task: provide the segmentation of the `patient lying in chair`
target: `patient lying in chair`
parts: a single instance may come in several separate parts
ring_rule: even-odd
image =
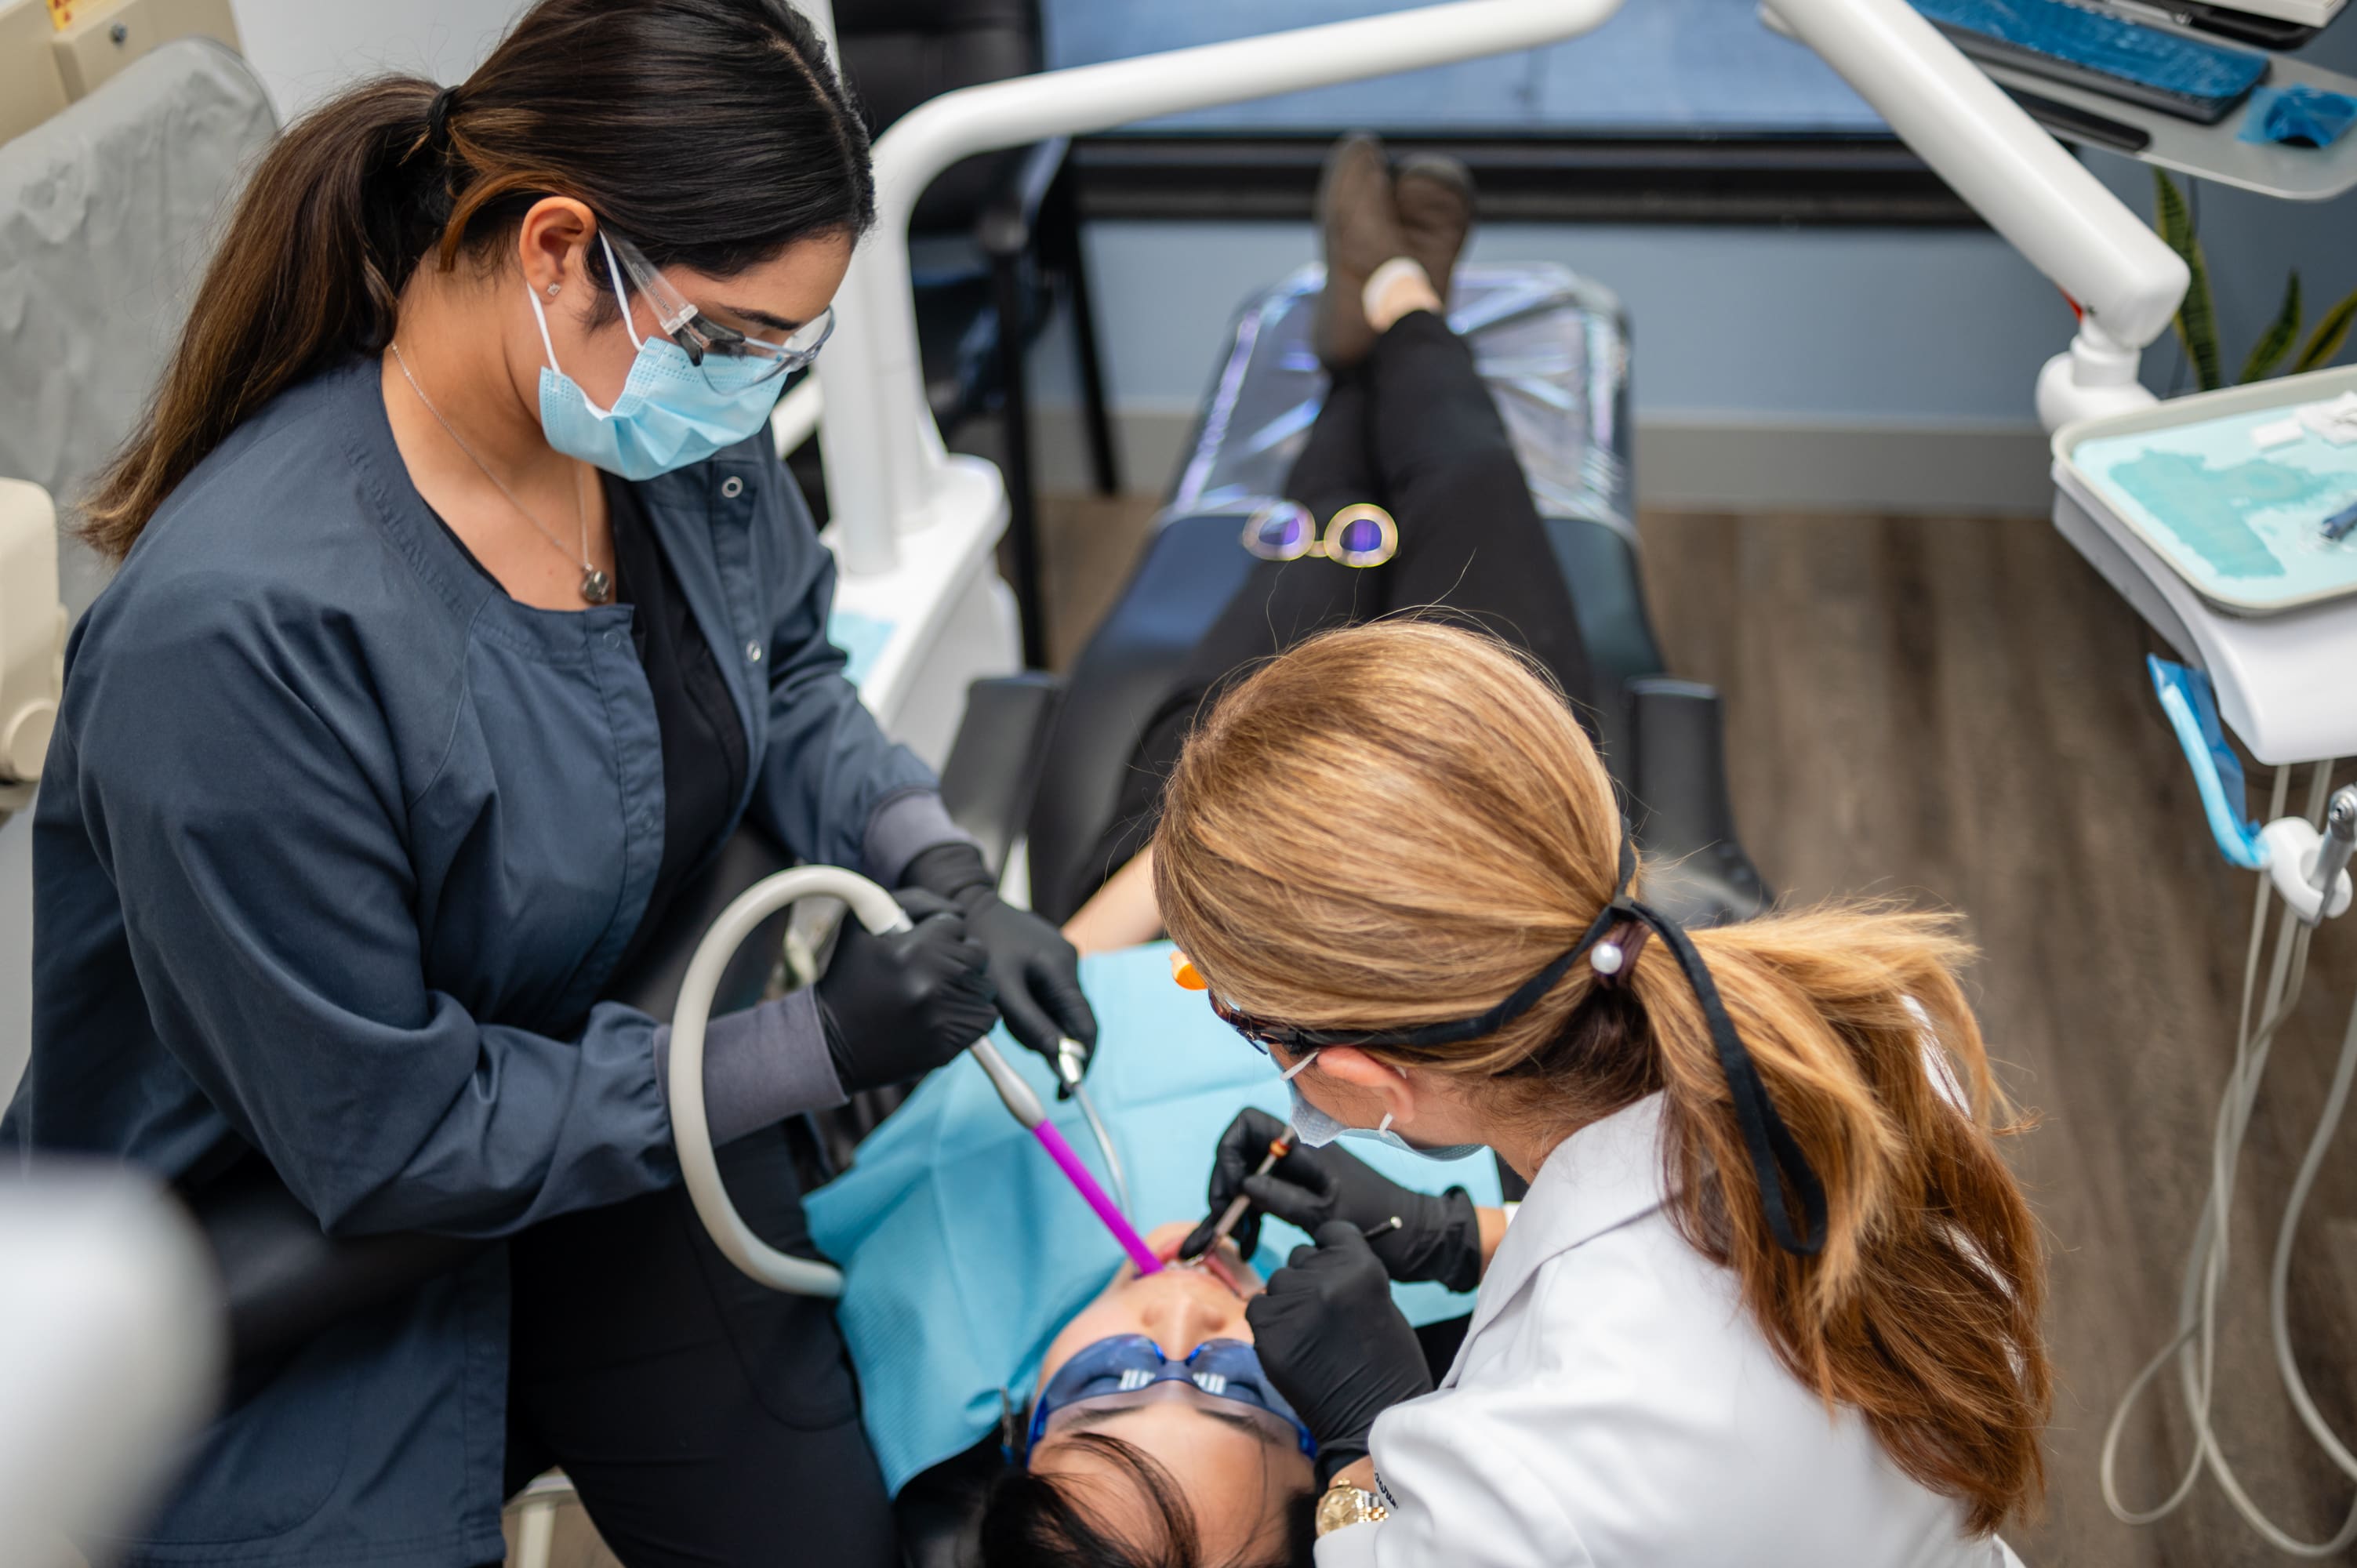
[[[1456,160],[1420,156],[1392,170],[1374,138],[1356,135],[1333,149],[1318,195],[1327,274],[1316,317],[1314,344],[1332,382],[1285,481],[1285,501],[1255,512],[1243,526],[1242,545],[1258,559],[1220,617],[1193,649],[1183,678],[1138,736],[1111,826],[1092,858],[1103,885],[1066,927],[1083,952],[1146,940],[1160,932],[1146,857],[1161,790],[1194,720],[1234,678],[1317,631],[1395,613],[1437,612],[1477,623],[1531,655],[1584,718],[1593,711],[1594,682],[1574,605],[1512,440],[1468,346],[1444,315],[1455,266],[1475,220],[1471,177]],[[1304,811],[1347,811],[1349,802],[1303,802]]]
[[[1252,1260],[1226,1250],[1203,1269],[1168,1268],[1143,1278],[1032,1139],[1010,1119],[970,1058],[934,1075],[863,1144],[852,1169],[806,1199],[813,1239],[846,1273],[838,1317],[863,1381],[864,1419],[891,1489],[996,1434],[1021,1471],[1000,1478],[985,1525],[990,1562],[1254,1564],[1304,1561],[1311,1470],[1300,1430],[1251,1359],[1243,1304],[1302,1236],[1270,1219]],[[1274,1070],[1212,1015],[1202,996],[1172,984],[1165,945],[1090,956],[1082,973],[1103,1029],[1089,1083],[1127,1176],[1135,1217],[1158,1256],[1168,1258],[1201,1218],[1218,1136],[1245,1104],[1285,1115],[1289,1098]],[[1494,1163],[1483,1158],[1447,1166],[1372,1144],[1353,1151],[1394,1179],[1433,1192],[1461,1184],[1481,1206],[1500,1201]],[[1469,1312],[1471,1300],[1425,1283],[1395,1289],[1412,1322],[1431,1323]],[[1054,1120],[1103,1180],[1105,1171],[1077,1106],[1061,1103]],[[1052,1106],[1053,1084],[1044,1062],[1011,1048],[1006,1057]]]
[[[847,1275],[838,1316],[865,1387],[865,1420],[891,1488],[997,1434],[1011,1466],[994,1488],[981,1539],[991,1564],[1237,1565],[1307,1563],[1312,1470],[1304,1433],[1258,1370],[1243,1305],[1302,1236],[1272,1221],[1250,1260],[1229,1251],[1141,1277],[1032,1139],[1006,1115],[977,1067],[963,1059],[931,1079],[861,1146],[854,1169],[807,1199],[813,1236]],[[1316,340],[1334,382],[1286,483],[1291,501],[1250,520],[1242,544],[1260,560],[1193,656],[1177,693],[1144,727],[1100,865],[1122,868],[1066,929],[1085,953],[1082,976],[1103,1029],[1089,1082],[1128,1175],[1134,1219],[1166,1259],[1203,1217],[1210,1165],[1221,1133],[1246,1104],[1284,1117],[1290,1100],[1275,1070],[1168,977],[1165,949],[1131,947],[1159,933],[1146,856],[1162,787],[1198,712],[1240,671],[1324,627],[1435,605],[1484,624],[1529,650],[1575,704],[1589,701],[1591,681],[1573,604],[1497,407],[1440,310],[1473,216],[1470,178],[1448,160],[1416,159],[1394,173],[1371,137],[1337,147],[1319,196],[1329,270]],[[1395,1181],[1430,1192],[1462,1184],[1478,1206],[1500,1200],[1494,1161],[1445,1166],[1373,1144],[1361,1156]],[[1394,1288],[1403,1311],[1418,1325],[1463,1316],[1470,1301],[1421,1283]],[[1070,1140],[1096,1164],[1079,1109],[1065,1103],[1056,1118]],[[1019,1049],[1007,1056],[1048,1099],[1054,1086],[1043,1064]],[[1350,811],[1351,801],[1302,805],[1303,811]]]

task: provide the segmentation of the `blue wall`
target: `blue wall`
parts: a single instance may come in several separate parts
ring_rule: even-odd
[[[2032,386],[2038,367],[2069,340],[2071,318],[2057,292],[1990,232],[1979,231],[1516,225],[1488,228],[1476,239],[1477,256],[1559,259],[1619,290],[1633,317],[1638,413],[1651,419],[1907,426],[1962,430],[2033,427]],[[1112,394],[1124,410],[1160,414],[1191,406],[1200,394],[1218,333],[1244,296],[1316,254],[1307,224],[1172,225],[1123,222],[1094,225],[1089,245]],[[2311,317],[2357,285],[2357,217],[2349,201],[2298,205],[2203,184],[2199,207],[2230,372],[2277,306],[2287,270],[2301,270]],[[2150,169],[2116,155],[2089,151],[2086,161],[2140,215],[2151,209]],[[2345,19],[2308,52],[2319,64],[2357,75],[2357,23]],[[1060,339],[1043,344],[1039,361],[1042,403],[1070,401],[1069,351]],[[2172,337],[2147,352],[2146,380],[2164,391],[2180,368]]]
[[[1986,232],[1511,225],[1477,235],[1476,257],[1557,260],[1602,280],[1620,294],[1633,321],[1640,416],[1860,424],[2018,425],[2032,424],[2031,386],[2039,366],[2068,338],[2072,318],[2057,292],[1999,241]],[[1092,226],[1089,251],[1111,392],[1123,409],[1157,413],[1190,407],[1201,393],[1221,328],[1247,295],[1315,256],[1314,233],[1305,225],[1114,223]],[[1071,400],[1070,354],[1060,340],[1043,344],[1038,361],[1042,402]]]

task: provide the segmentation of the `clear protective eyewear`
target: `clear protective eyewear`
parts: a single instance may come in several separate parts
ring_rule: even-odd
[[[1366,501],[1344,507],[1335,512],[1321,533],[1311,512],[1298,502],[1282,499],[1256,510],[1246,521],[1241,540],[1245,549],[1259,559],[1286,563],[1314,554],[1352,568],[1370,568],[1390,561],[1397,550],[1398,532],[1394,519],[1382,507]]]
[[[1076,1410],[1119,1411],[1170,1398],[1206,1400],[1265,1430],[1271,1438],[1295,1444],[1304,1455],[1315,1455],[1316,1443],[1296,1412],[1269,1381],[1251,1344],[1240,1340],[1212,1339],[1202,1342],[1182,1360],[1167,1358],[1151,1336],[1130,1334],[1100,1339],[1078,1351],[1041,1390],[1035,1402],[1028,1437],[1030,1449],[1071,1422]]]
[[[724,392],[774,379],[811,365],[833,332],[836,320],[831,305],[780,342],[747,335],[714,321],[685,298],[630,242],[608,229],[602,232],[631,283],[653,308],[660,329],[704,372],[708,386]]]

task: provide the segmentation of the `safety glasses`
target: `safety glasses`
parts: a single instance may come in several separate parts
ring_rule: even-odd
[[[1273,1439],[1292,1442],[1306,1455],[1315,1455],[1317,1444],[1292,1408],[1270,1383],[1251,1344],[1235,1339],[1205,1340],[1182,1360],[1167,1359],[1155,1340],[1145,1335],[1122,1335],[1098,1340],[1073,1355],[1035,1399],[1028,1435],[1028,1447],[1035,1449],[1045,1436],[1082,1424],[1082,1413],[1126,1410],[1172,1397],[1201,1401],[1263,1429]]]
[[[1314,554],[1352,568],[1374,567],[1391,560],[1397,549],[1398,532],[1395,521],[1384,509],[1371,502],[1346,506],[1332,514],[1321,534],[1309,510],[1296,501],[1281,500],[1263,507],[1248,517],[1241,537],[1244,549],[1260,559],[1285,563]]]
[[[831,306],[780,342],[749,336],[715,322],[686,299],[630,242],[608,230],[601,231],[630,281],[654,309],[660,328],[699,368],[712,390],[726,392],[775,379],[811,364],[834,330],[835,318]]]

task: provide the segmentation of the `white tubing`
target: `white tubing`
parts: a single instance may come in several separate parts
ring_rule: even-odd
[[[675,1011],[668,1069],[668,1088],[673,1139],[686,1187],[702,1221],[725,1256],[749,1277],[780,1292],[830,1297],[841,1294],[842,1272],[829,1264],[791,1256],[769,1245],[744,1222],[727,1195],[718,1170],[707,1118],[703,1073],[705,1039],[711,1007],[724,972],[742,942],[772,913],[804,897],[825,896],[842,899],[866,928],[878,936],[909,928],[910,921],[888,892],[866,877],[832,866],[802,866],[771,875],[748,889],[726,908],[703,938],[689,966]]]
[[[2235,1056],[2221,1101],[2212,1142],[2211,1184],[2190,1247],[2180,1290],[2178,1332],[2146,1365],[2122,1395],[2104,1437],[2099,1467],[2103,1495],[2114,1516],[2133,1526],[2158,1522],[2186,1502],[2204,1470],[2214,1476],[2230,1504],[2269,1545],[2288,1555],[2307,1559],[2338,1558],[2357,1541],[2357,1500],[2330,1539],[2316,1542],[2294,1537],[2265,1514],[2228,1460],[2213,1425],[2220,1289],[2226,1273],[2236,1167],[2277,1032],[2298,1004],[2314,927],[2294,908],[2281,916],[2258,1026],[2250,1022],[2271,883],[2261,874],[2246,962]],[[2331,1428],[2310,1397],[2292,1350],[2287,1302],[2289,1273],[2300,1220],[2312,1186],[2334,1139],[2357,1075],[2357,1008],[2352,1010],[2332,1079],[2280,1220],[2269,1273],[2269,1328],[2279,1376],[2300,1421],[2337,1470],[2357,1481],[2357,1455]],[[2117,1475],[2119,1452],[2132,1411],[2173,1361],[2177,1368],[2194,1441],[2192,1455],[2169,1495],[2149,1509],[2130,1509],[2122,1501]],[[2332,764],[2319,763],[2310,788],[2309,816],[2322,815]],[[2281,816],[2290,769],[2277,768],[2271,818]]]

